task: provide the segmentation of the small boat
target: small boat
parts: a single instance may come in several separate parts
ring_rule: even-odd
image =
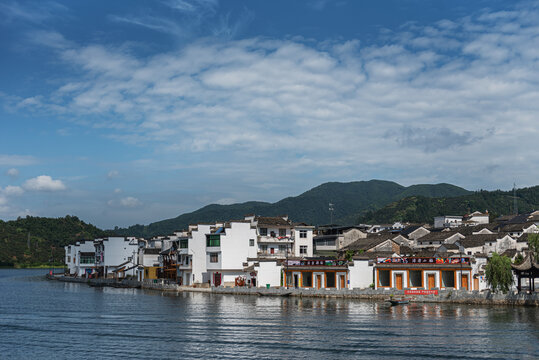
[[[409,304],[410,300],[408,299],[404,299],[405,298],[401,299],[388,299],[387,301],[391,303],[392,306],[400,305]]]

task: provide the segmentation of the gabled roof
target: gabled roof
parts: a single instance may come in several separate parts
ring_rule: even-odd
[[[526,222],[522,223],[508,223],[507,225],[503,225],[500,230],[506,232],[510,232],[521,231],[535,224],[534,222]]]
[[[350,244],[342,249],[342,251],[351,250],[357,251],[362,250],[366,251],[375,247],[389,240],[397,244],[393,239],[396,236],[393,234],[385,234],[383,235],[375,235],[364,238],[359,239]]]
[[[419,242],[423,242],[422,243],[426,242],[437,241],[442,241],[442,242],[451,237],[457,234],[463,235],[457,230],[452,230],[450,231],[432,232],[416,240]]]
[[[475,235],[472,235],[468,236],[463,239],[459,240],[457,240],[458,243],[465,248],[472,248],[482,246],[484,246],[486,242],[495,242],[497,239],[503,237],[498,234],[479,234]]]
[[[406,236],[411,233],[420,228],[422,226],[420,225],[415,225],[411,226],[408,226],[403,229],[400,233],[401,235]]]

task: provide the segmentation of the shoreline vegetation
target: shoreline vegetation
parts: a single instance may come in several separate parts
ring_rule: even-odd
[[[18,263],[14,264],[0,265],[0,269],[51,269],[49,268],[58,269],[64,269],[66,268],[65,264],[61,263],[47,264],[43,263],[33,264],[27,264],[23,263],[21,264]]]

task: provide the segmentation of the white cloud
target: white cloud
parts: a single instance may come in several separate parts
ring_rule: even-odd
[[[23,184],[23,189],[30,191],[59,191],[64,190],[67,188],[61,180],[53,180],[50,176],[42,175],[35,178],[29,179]]]
[[[36,158],[32,156],[22,155],[14,155],[0,154],[0,166],[24,166],[36,164],[37,160]]]
[[[515,172],[539,160],[539,152],[532,152],[539,134],[535,119],[539,110],[539,73],[539,27],[533,19],[539,15],[538,9],[522,6],[507,13],[484,13],[450,21],[441,21],[427,26],[405,25],[400,32],[386,34],[387,40],[383,44],[360,47],[358,40],[344,42],[256,38],[234,41],[200,40],[181,49],[141,59],[121,49],[98,45],[71,45],[57,50],[59,57],[82,72],[83,78],[66,82],[50,97],[39,98],[40,105],[74,117],[100,129],[108,129],[108,136],[123,142],[148,146],[159,153],[176,154],[177,162],[166,166],[205,166],[213,172],[225,174],[231,179],[263,183],[268,181],[260,171],[260,163],[286,177],[291,173],[317,173],[320,178],[339,176],[349,177],[396,174],[403,178],[432,176],[433,171],[440,181],[456,181],[462,185],[490,183],[493,187],[512,183]],[[490,164],[488,178],[476,176],[477,172],[461,170],[476,167],[478,163]],[[539,176],[539,168],[522,173],[521,183],[533,184]],[[177,1],[178,11],[189,12],[189,2]],[[206,161],[193,163],[205,155]]]
[[[135,208],[138,207],[142,205],[142,202],[138,199],[134,197],[129,196],[118,200],[109,200],[107,203],[109,206],[114,207]]]
[[[113,179],[119,177],[120,174],[119,173],[117,170],[112,170],[107,174],[107,178],[109,179]]]
[[[19,170],[15,168],[11,168],[7,170],[6,175],[7,175],[14,178],[18,177],[19,173]]]
[[[117,194],[122,192],[123,191],[119,188],[115,188],[117,189],[114,189],[114,193],[116,193]]]
[[[24,191],[21,187],[17,186],[6,186],[3,191],[4,194],[8,196],[18,196],[23,194],[24,192]]]

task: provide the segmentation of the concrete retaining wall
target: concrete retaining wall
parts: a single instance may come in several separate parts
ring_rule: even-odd
[[[86,283],[97,286],[128,287],[162,291],[187,292],[200,292],[218,294],[243,295],[292,296],[305,297],[339,298],[362,299],[381,301],[388,299],[392,295],[396,297],[404,297],[404,291],[400,290],[350,289],[313,289],[259,288],[237,287],[197,288],[179,285],[161,280],[146,280],[142,282],[134,280],[94,279],[76,278],[61,276],[48,276],[46,278],[68,282]],[[496,294],[486,291],[439,290],[437,295],[417,295],[407,296],[412,302],[431,303],[451,303],[460,304],[493,305],[539,306],[539,293],[527,294],[522,293]]]

